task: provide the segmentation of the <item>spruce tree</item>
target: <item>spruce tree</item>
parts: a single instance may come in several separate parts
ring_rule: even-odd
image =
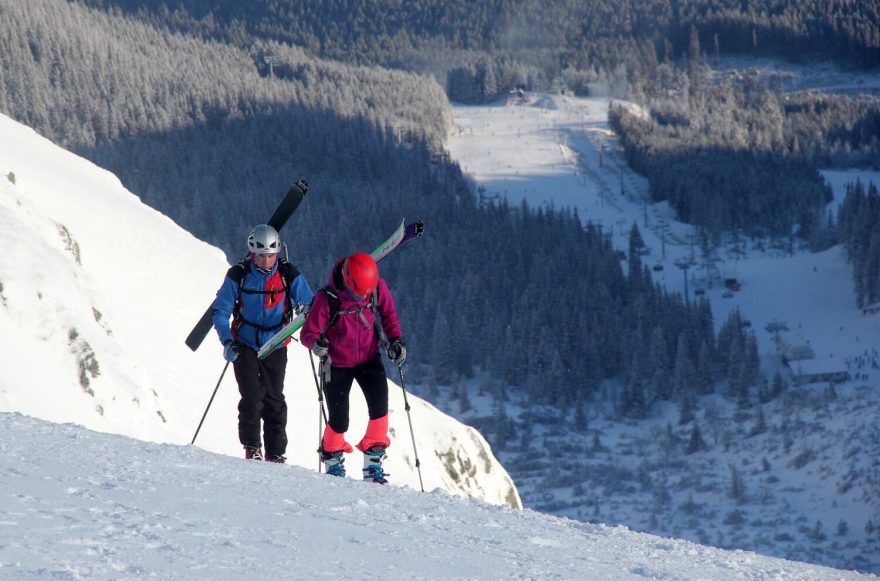
[[[698,359],[697,379],[698,393],[704,395],[712,393],[714,382],[714,376],[712,358],[707,344],[704,340],[701,344]]]
[[[706,450],[707,447],[700,430],[698,422],[694,422],[688,444],[686,448],[686,454],[693,454],[697,452]]]
[[[662,327],[656,325],[652,334],[650,348],[649,358],[651,370],[651,383],[656,399],[668,399],[672,396],[673,386],[670,376],[669,367],[669,355]]]

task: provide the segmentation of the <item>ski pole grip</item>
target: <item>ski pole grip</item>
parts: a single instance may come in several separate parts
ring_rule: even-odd
[[[331,370],[332,362],[329,354],[321,359],[319,371],[325,383],[331,381]]]

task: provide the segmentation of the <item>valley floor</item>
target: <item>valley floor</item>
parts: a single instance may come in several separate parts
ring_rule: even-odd
[[[852,379],[833,388],[823,383],[799,387],[746,413],[738,410],[722,394],[704,399],[696,421],[707,448],[692,454],[685,453],[694,426],[678,426],[676,409],[661,409],[645,423],[615,421],[615,411],[601,405],[590,408],[586,425],[575,428],[572,410],[537,410],[510,391],[506,411],[520,434],[527,424],[535,426],[526,442],[512,441],[498,430],[490,394],[498,389],[489,378],[472,380],[469,412],[461,411],[454,386],[431,401],[444,401],[448,412],[482,430],[515,480],[527,507],[591,522],[622,523],[633,528],[729,548],[739,548],[880,573],[880,419],[879,314],[865,315],[854,305],[850,268],[838,246],[820,254],[792,253],[772,240],[746,242],[729,240],[709,261],[702,257],[689,225],[678,222],[666,204],[649,204],[647,182],[627,168],[607,121],[609,99],[530,94],[524,98],[482,107],[455,106],[456,130],[447,143],[451,154],[475,180],[485,198],[504,196],[514,203],[575,207],[582,220],[602,225],[617,248],[626,249],[630,225],[637,223],[649,249],[642,262],[653,266],[652,276],[671,291],[705,295],[711,302],[717,326],[736,308],[756,331],[764,371],[771,379],[778,370],[791,379],[776,349],[772,324],[784,323],[814,349],[814,365],[843,370]],[[880,171],[823,171],[836,194],[831,210],[841,201],[845,184],[856,179],[880,183]],[[742,284],[739,292],[729,292],[721,281],[732,276]],[[745,494],[731,499],[732,481],[744,483]],[[692,267],[682,272],[679,262]]]

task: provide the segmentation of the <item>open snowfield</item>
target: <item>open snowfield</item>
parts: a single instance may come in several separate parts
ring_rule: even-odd
[[[120,436],[98,433],[68,424],[54,424],[17,414],[0,413],[0,575],[0,579],[314,579],[537,579],[792,580],[838,580],[868,578],[857,574],[738,551],[731,552],[633,532],[623,527],[605,527],[453,497],[438,490],[427,493],[333,478],[298,467],[251,463],[188,446],[152,444]]]

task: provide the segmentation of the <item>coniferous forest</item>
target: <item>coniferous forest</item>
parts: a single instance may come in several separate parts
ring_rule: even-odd
[[[880,100],[871,96],[848,97],[840,95],[786,94],[768,82],[752,78],[734,80],[710,78],[710,70],[699,62],[678,71],[664,65],[658,68],[656,77],[647,87],[652,92],[639,98],[650,115],[640,115],[618,105],[610,113],[610,124],[621,137],[629,166],[648,178],[653,201],[669,200],[681,219],[698,226],[705,236],[718,243],[724,233],[739,230],[752,237],[764,236],[789,237],[792,233],[821,250],[835,240],[823,210],[832,195],[818,172],[819,167],[876,167],[880,160]]]
[[[697,368],[700,344],[713,342],[705,313],[652,285],[647,269],[636,262],[628,266],[637,276],[626,278],[615,252],[594,229],[586,228],[570,212],[479,204],[472,186],[438,148],[450,121],[445,99],[434,78],[316,59],[298,48],[276,45],[271,49],[298,71],[291,79],[263,75],[252,57],[237,48],[176,32],[115,11],[102,12],[75,2],[5,7],[0,14],[3,30],[3,107],[13,116],[119,175],[131,190],[199,236],[222,246],[232,259],[240,254],[247,231],[264,216],[293,179],[307,176],[313,187],[308,199],[285,234],[293,259],[318,287],[335,258],[381,240],[402,216],[424,219],[429,232],[419,250],[403,253],[384,269],[397,294],[410,345],[441,383],[472,374],[477,367],[502,376],[512,384],[534,389],[536,399],[555,403],[592,395],[601,379],[625,372],[634,353],[647,348],[652,336],[660,332],[669,345],[663,365],[672,366],[679,334],[690,336],[687,353]],[[70,30],[62,39],[53,30]]]
[[[511,1],[416,0],[397,3],[350,0],[317,0],[305,3],[258,0],[252,2],[184,0],[85,0],[83,4],[121,11],[157,25],[244,47],[256,38],[297,45],[318,56],[360,65],[388,67],[435,74],[453,100],[478,102],[505,94],[511,87],[548,83],[563,76],[573,89],[600,76],[617,77],[616,82],[638,82],[659,64],[692,53],[694,35],[701,39],[704,52],[711,55],[745,54],[799,59],[834,58],[866,70],[880,65],[880,7],[874,2],[771,0],[734,1],[678,0],[674,2],[659,0],[623,4],[597,0]]]
[[[880,194],[876,185],[872,183],[867,186],[858,181],[847,186],[847,193],[839,212],[838,220],[839,236],[846,249],[848,258],[853,264],[853,279],[857,305],[861,308],[869,306],[880,301]]]
[[[318,287],[336,257],[379,241],[401,216],[424,219],[429,233],[420,252],[405,253],[385,268],[398,291],[410,344],[440,384],[471,375],[478,367],[534,392],[535,399],[554,404],[592,396],[604,377],[629,377],[626,392],[617,395],[620,412],[640,416],[651,401],[672,398],[668,375],[683,356],[691,369],[711,369],[712,378],[726,377],[726,358],[716,359],[709,309],[658,289],[632,251],[626,277],[612,248],[568,211],[479,203],[471,185],[440,147],[451,124],[446,95],[470,101],[486,100],[516,87],[549,88],[560,79],[577,90],[601,79],[651,110],[648,118],[617,108],[609,113],[632,167],[648,177],[654,201],[669,200],[681,219],[696,224],[712,242],[734,229],[755,236],[797,236],[820,247],[836,240],[821,210],[829,195],[816,170],[820,164],[854,165],[879,158],[877,98],[808,95],[791,98],[764,82],[711,77],[699,38],[712,38],[711,50],[783,56],[799,38],[823,37],[817,52],[865,67],[877,64],[876,21],[870,5],[851,11],[833,8],[820,26],[811,18],[819,8],[811,3],[758,3],[712,11],[699,2],[651,3],[609,12],[607,3],[532,3],[483,2],[475,13],[462,3],[339,4],[316,2],[301,6],[277,2],[139,2],[88,0],[80,2],[4,3],[0,9],[0,109],[120,176],[132,191],[200,237],[224,248],[232,259],[240,254],[244,236],[293,180],[304,176],[314,185],[308,200],[287,233],[293,258]],[[526,37],[520,25],[540,16],[554,35]]]

